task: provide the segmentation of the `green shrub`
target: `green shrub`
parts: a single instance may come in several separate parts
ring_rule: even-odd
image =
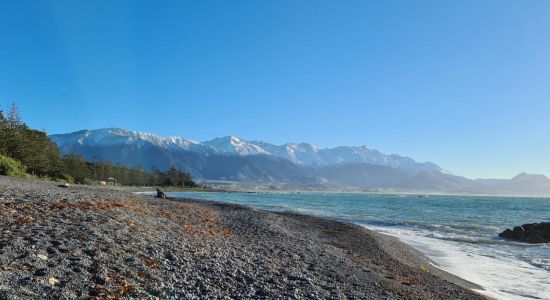
[[[43,179],[39,176],[35,174],[29,174],[27,173],[24,177],[24,178],[29,179],[37,180],[41,180]]]
[[[87,185],[93,185],[94,183],[94,181],[93,180],[88,178],[84,178],[82,182],[82,184]]]
[[[61,174],[61,176],[60,177],[55,179],[56,182],[64,184],[65,183],[74,184],[74,178],[71,176],[67,174]]]
[[[62,174],[61,179],[65,180],[66,184],[67,183],[73,184],[75,181],[73,177],[67,174]]]
[[[25,174],[26,168],[20,162],[16,160],[6,156],[0,155],[0,175],[13,176],[20,177],[24,177],[27,175]]]

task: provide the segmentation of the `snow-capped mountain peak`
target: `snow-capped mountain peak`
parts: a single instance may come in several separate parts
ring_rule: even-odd
[[[140,149],[148,145],[152,145],[164,148],[174,148],[183,149],[191,151],[213,151],[198,142],[179,137],[169,137],[165,138],[149,133],[134,131],[130,131],[118,128],[106,128],[95,130],[83,130],[67,134],[61,134],[51,135],[50,138],[63,149],[65,147],[76,144],[81,145],[108,146],[129,145],[131,144]]]
[[[269,154],[269,153],[260,147],[254,144],[234,136],[227,136],[207,141],[202,143],[209,146],[219,153],[233,155],[239,155],[243,156],[246,155]]]
[[[431,162],[420,163],[408,157],[393,154],[387,155],[377,150],[364,146],[340,146],[332,148],[319,148],[309,143],[289,143],[281,145],[276,145],[260,141],[247,141],[241,138],[233,136],[222,137],[203,142],[198,142],[179,137],[160,137],[153,134],[116,128],[108,128],[95,130],[83,130],[67,134],[51,135],[51,139],[59,146],[62,152],[69,153],[77,147],[88,146],[114,146],[131,145],[139,149],[152,146],[175,151],[187,151],[199,153],[215,153],[226,155],[246,156],[251,155],[270,155],[286,159],[297,164],[316,168],[331,165],[354,163],[365,163],[398,169],[413,173],[425,171],[448,174],[449,173]]]

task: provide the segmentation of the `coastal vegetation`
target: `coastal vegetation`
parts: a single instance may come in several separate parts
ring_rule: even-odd
[[[183,172],[175,168],[170,168],[167,172],[162,172],[155,168],[148,172],[144,171],[139,165],[132,168],[120,165],[115,165],[108,161],[102,161],[95,159],[91,162],[85,160],[82,156],[71,154],[63,157],[62,161],[64,166],[65,174],[70,176],[69,181],[72,181],[83,184],[89,184],[101,182],[124,185],[135,186],[151,185],[154,186],[175,186],[196,187],[197,185],[192,179],[188,172]]]
[[[142,169],[139,165],[132,168],[97,159],[86,161],[84,157],[73,154],[62,156],[56,144],[49,139],[46,132],[33,129],[23,122],[18,109],[13,103],[6,114],[0,109],[0,175],[23,177],[34,177],[72,183],[89,184],[110,184],[140,186],[146,185],[163,186],[180,186],[193,187],[197,186],[188,172],[184,172],[175,168],[171,168],[164,173],[155,167],[149,172]]]
[[[0,156],[0,174],[9,176],[22,177],[25,175],[25,169],[23,165],[18,161],[9,157],[1,155]]]

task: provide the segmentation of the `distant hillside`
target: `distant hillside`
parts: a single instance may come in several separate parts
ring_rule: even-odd
[[[246,141],[237,137],[229,136],[202,142],[198,142],[179,137],[164,138],[152,134],[112,128],[96,130],[84,130],[72,133],[49,136],[59,147],[61,152],[65,154],[73,153],[82,155],[89,160],[99,159],[130,166],[138,165],[147,170],[155,167],[164,170],[173,167],[188,171],[196,178],[211,180],[233,181],[251,184],[291,184],[297,186],[309,186],[319,188],[331,188],[338,187],[392,191],[466,193],[489,194],[531,195],[550,195],[550,180],[542,175],[532,175],[523,173],[509,180],[472,180],[451,174],[440,167],[430,162],[420,163],[410,158],[394,154],[387,155],[365,146],[344,146],[320,149],[313,145],[305,143],[290,143],[279,146],[260,141]]]
[[[324,167],[320,169],[316,172],[317,175],[340,184],[365,188],[399,189],[406,190],[441,191],[456,191],[463,187],[469,180],[465,178],[437,172],[427,171],[422,171],[414,173],[404,171],[396,168],[392,168],[362,163],[350,163],[352,164],[335,165]]]
[[[309,167],[318,167],[336,164],[355,163],[365,163],[401,169],[408,172],[429,171],[445,173],[447,172],[433,163],[419,163],[410,158],[397,155],[387,155],[365,146],[343,146],[320,149],[313,145],[305,143],[290,143],[279,146],[260,141],[248,141],[232,136],[223,137],[203,142],[192,141],[181,137],[174,137],[164,138],[152,134],[113,128],[94,130],[84,130],[66,134],[58,134],[49,136],[60,147],[61,151],[67,153],[80,146],[80,151],[84,151],[86,147],[100,147],[131,146],[137,149],[147,148],[152,146],[171,151],[186,151],[204,154],[217,154],[231,156],[269,155],[285,159],[297,164]]]

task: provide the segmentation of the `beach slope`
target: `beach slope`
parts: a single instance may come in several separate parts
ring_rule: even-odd
[[[415,250],[393,238],[376,233],[359,226],[326,219],[295,214],[266,212],[232,204],[190,199],[158,199],[105,188],[77,186],[62,188],[53,183],[0,177],[0,299],[133,298],[189,299],[224,298],[263,298],[404,299],[485,299],[470,289],[481,288],[433,267],[428,259]]]

